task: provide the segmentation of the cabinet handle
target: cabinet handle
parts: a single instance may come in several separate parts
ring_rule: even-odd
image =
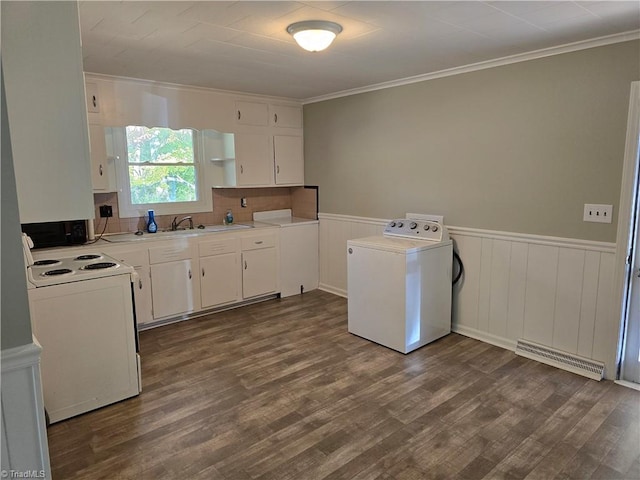
[[[263,243],[263,241],[255,241],[254,244],[259,245]]]
[[[205,271],[203,267],[202,269],[202,277],[206,276],[205,275]]]
[[[141,279],[139,279],[139,289],[142,289],[143,287],[143,285]]]
[[[237,120],[240,120],[241,118],[241,111],[239,110],[237,110]]]
[[[243,174],[243,167],[244,166],[240,165],[240,173]]]
[[[274,115],[274,123],[277,123],[278,121],[278,117],[276,112]]]
[[[102,176],[103,176],[103,167],[101,163],[99,166],[99,175]]]
[[[245,259],[244,264],[244,268],[246,271],[247,267],[247,263]]]
[[[280,168],[279,170],[279,165],[277,165],[276,169],[276,173],[279,174]]]
[[[92,96],[92,101],[93,107],[97,107],[97,99],[95,95]]]
[[[192,279],[192,273],[191,269],[189,269],[188,274],[188,278],[191,279]]]

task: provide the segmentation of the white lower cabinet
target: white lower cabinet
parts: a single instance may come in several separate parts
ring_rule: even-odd
[[[242,288],[243,298],[246,299],[261,295],[277,292],[278,286],[278,255],[276,247],[276,232],[265,232],[242,238]]]
[[[201,279],[201,300],[203,308],[207,308],[235,302],[239,300],[238,279],[239,275],[238,264],[238,259],[235,253],[226,254],[208,257],[200,259]]]
[[[186,313],[199,309],[200,305],[199,297],[196,293],[196,282],[194,266],[191,249],[188,242],[173,242],[170,244],[149,248],[149,254],[151,277],[153,313],[154,320]]]
[[[152,294],[153,302],[153,318],[157,319],[176,315],[189,312],[195,309],[193,281],[193,263],[191,259],[172,262],[155,265],[151,265]]]
[[[152,299],[150,266],[142,266],[134,267],[138,277],[134,286],[134,294],[136,318],[137,324],[141,325],[151,322],[153,319],[152,311],[153,311]]]
[[[319,282],[319,263],[318,258],[319,248],[318,223],[283,226],[280,231],[280,288],[282,298],[317,289]]]
[[[105,249],[104,252],[122,262],[134,267],[138,276],[133,287],[136,317],[136,323],[140,325],[153,321],[152,308],[152,298],[150,273],[148,252],[146,248],[132,249],[123,250],[117,249]]]
[[[237,238],[228,238],[202,242],[199,244],[200,280],[201,304],[202,308],[208,308],[240,301],[240,284],[239,251]]]
[[[104,253],[132,266],[138,274],[133,290],[136,307],[137,324],[143,325],[212,308],[237,304],[245,300],[280,292],[279,261],[279,239],[280,229],[272,227],[237,233],[223,233],[182,239],[154,241],[150,243],[105,248]]]
[[[277,288],[277,257],[275,248],[267,248],[263,249],[248,251],[242,253],[243,265],[242,282],[243,288],[243,298],[247,299],[253,297],[270,293],[275,293]]]

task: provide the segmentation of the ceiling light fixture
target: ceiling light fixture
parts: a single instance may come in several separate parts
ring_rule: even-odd
[[[326,21],[315,20],[311,21],[304,21],[293,23],[287,27],[287,32],[292,35],[300,47],[308,51],[315,52],[324,50],[332,43],[335,38],[342,30],[342,26],[334,22]]]

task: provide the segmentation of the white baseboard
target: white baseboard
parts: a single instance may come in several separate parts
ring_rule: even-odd
[[[452,325],[452,332],[456,333],[488,343],[511,351],[515,351],[516,345],[517,342],[485,332],[465,326],[459,325]]]
[[[622,380],[617,380],[613,383],[629,388],[639,391],[640,391],[640,384],[628,381]]]
[[[346,298],[347,298],[347,294],[346,290],[336,288],[326,284],[320,283],[318,289],[330,293]]]

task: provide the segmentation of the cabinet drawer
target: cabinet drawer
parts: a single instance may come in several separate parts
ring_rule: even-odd
[[[171,245],[155,247],[149,249],[149,260],[151,264],[164,263],[179,260],[186,260],[191,258],[191,250],[188,244],[182,244],[178,245]]]
[[[275,247],[276,243],[276,237],[275,233],[268,233],[261,235],[254,235],[242,238],[242,250],[245,251],[266,248]]]
[[[229,253],[235,253],[237,250],[237,243],[238,243],[236,238],[230,238],[226,239],[220,239],[209,241],[199,243],[199,256],[203,257],[215,255],[219,255]]]
[[[140,250],[135,250],[116,252],[110,255],[118,260],[127,264],[131,266],[136,267],[144,266],[148,265],[148,261],[147,252],[145,248]]]

